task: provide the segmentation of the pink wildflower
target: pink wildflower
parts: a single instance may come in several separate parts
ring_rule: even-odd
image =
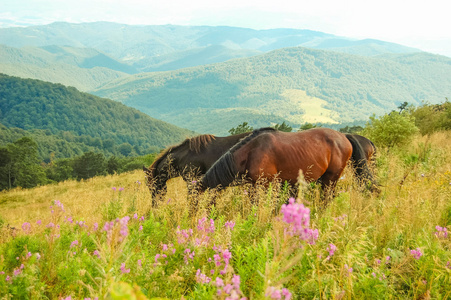
[[[78,246],[79,243],[78,240],[75,240],[71,243],[70,248],[72,248]]]
[[[228,229],[233,230],[234,226],[235,226],[235,222],[233,221],[227,221],[224,226],[227,228],[230,228]]]
[[[448,236],[448,232],[446,227],[443,227],[437,226],[435,227],[437,231],[436,233],[435,231],[435,235],[438,237],[436,238],[447,238]]]
[[[347,276],[351,275],[352,271],[353,273],[353,268],[348,266],[347,264],[344,265],[345,271],[345,276]]]
[[[122,273],[124,274],[125,273],[130,273],[130,269],[126,269],[125,267],[125,263],[122,263],[121,265],[121,269],[120,267]]]
[[[29,222],[25,222],[22,224],[22,228],[24,232],[29,233],[31,230],[31,224]]]
[[[185,248],[184,254],[185,252],[184,258],[185,264],[188,264],[189,263],[188,260],[189,259],[193,260],[195,255],[195,252],[190,250],[188,247],[186,250]]]
[[[196,282],[199,283],[205,284],[210,282],[211,280],[211,278],[207,277],[205,274],[201,273],[201,271],[199,268],[196,273]]]
[[[313,245],[318,238],[318,230],[314,230],[309,228],[310,222],[310,209],[301,204],[295,203],[295,198],[289,198],[289,205],[283,204],[280,212],[283,214],[283,220],[287,223],[291,225],[291,229],[290,234],[294,235],[298,235],[301,240],[304,240]]]
[[[333,256],[337,249],[337,247],[332,243],[330,243],[327,248],[327,250],[329,253],[329,254],[326,259],[328,260]]]
[[[414,258],[418,260],[423,254],[424,253],[422,253],[420,248],[417,248],[410,251],[410,252],[413,256]]]

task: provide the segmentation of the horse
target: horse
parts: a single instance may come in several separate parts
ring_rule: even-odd
[[[213,135],[206,134],[186,139],[179,144],[168,148],[158,156],[149,168],[143,167],[146,177],[147,184],[152,193],[153,199],[159,191],[165,193],[167,188],[166,184],[169,179],[180,176],[187,182],[192,178],[198,177],[206,173],[209,168],[227,151],[234,145],[242,139],[252,133],[250,132],[240,134],[223,137],[217,137]],[[276,130],[271,128],[266,128],[265,131]]]
[[[351,135],[349,136],[334,130],[326,128],[315,128],[298,132],[285,132],[279,131],[257,130],[243,139],[222,155],[202,177],[200,183],[200,190],[203,191],[209,188],[225,188],[234,182],[236,178],[243,176],[254,184],[261,179],[273,180],[275,177],[292,185],[297,183],[300,171],[302,171],[307,182],[318,182],[327,195],[333,195],[336,184],[349,160],[355,161],[356,172],[360,178],[371,180],[372,176],[367,166],[366,155],[356,137]]]
[[[367,161],[370,162],[374,161],[374,158],[376,154],[377,150],[377,149],[373,142],[367,138],[363,136],[356,134],[345,134],[345,136],[349,139],[353,139],[353,138],[359,143],[363,150]]]

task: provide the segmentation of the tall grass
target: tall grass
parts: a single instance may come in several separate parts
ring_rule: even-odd
[[[302,227],[307,232],[318,230],[318,238],[305,238],[296,231],[285,215],[289,192],[280,182],[232,187],[220,192],[189,193],[186,184],[179,177],[170,181],[167,195],[158,199],[156,208],[151,206],[152,200],[141,172],[94,178],[86,181],[69,181],[28,190],[20,189],[0,193],[0,294],[2,298],[45,299],[122,299],[126,295],[144,298],[191,299],[289,299],[426,299],[451,299],[451,237],[447,234],[451,224],[451,148],[449,131],[415,139],[407,150],[381,149],[374,167],[381,187],[380,194],[372,194],[356,184],[351,171],[347,169],[337,187],[335,199],[326,205],[321,199],[319,189],[314,185],[303,185],[298,196],[297,209],[302,204],[310,209],[309,222]]]

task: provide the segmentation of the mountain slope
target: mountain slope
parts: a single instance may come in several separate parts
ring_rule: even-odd
[[[54,134],[63,134],[67,132],[76,136],[88,136],[92,138],[98,138],[112,145],[116,144],[127,143],[136,148],[140,152],[152,151],[176,143],[195,133],[152,118],[134,109],[117,102],[80,92],[74,88],[64,86],[31,79],[21,79],[0,74],[0,123],[8,127],[18,127],[26,130],[37,129],[47,130]]]
[[[405,101],[418,105],[421,101],[440,102],[451,95],[451,58],[424,53],[368,57],[297,47],[274,51],[254,57],[237,59],[222,63],[167,72],[140,74],[116,80],[95,91],[95,94],[122,102],[158,118],[201,132],[211,132],[221,134],[238,124],[229,122],[220,117],[226,114],[232,119],[236,119],[243,114],[253,114],[256,118],[241,119],[252,125],[262,118],[269,119],[273,116],[287,120],[294,125],[312,121],[329,123],[365,120],[373,113],[380,114],[396,108],[398,104]],[[306,118],[305,111],[313,112],[319,117],[315,120]]]
[[[33,47],[16,48],[0,45],[0,68],[3,73],[13,76],[19,76],[23,78],[32,78],[72,86],[85,91],[96,88],[114,79],[136,73],[134,68],[119,62],[105,55],[94,49],[57,46]]]

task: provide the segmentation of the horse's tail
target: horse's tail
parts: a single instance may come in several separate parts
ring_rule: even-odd
[[[234,152],[236,151],[251,140],[263,132],[272,131],[276,130],[272,128],[261,128],[254,131],[244,138],[237,143],[232,147],[225,153],[210,167],[201,180],[201,189],[205,190],[206,188],[226,187],[230,185],[236,178],[240,171],[237,166],[234,157]]]
[[[351,164],[358,179],[366,183],[370,189],[375,189],[376,182],[373,175],[368,166],[368,162],[366,158],[366,155],[361,145],[356,138],[352,135],[346,133],[346,137],[350,142],[352,146]]]

